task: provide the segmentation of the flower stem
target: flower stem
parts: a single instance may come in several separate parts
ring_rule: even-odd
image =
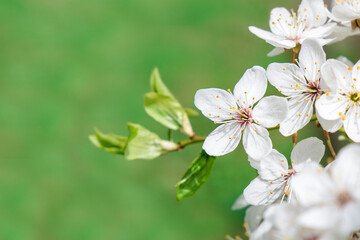
[[[336,154],[331,142],[331,139],[329,133],[325,130],[323,130],[326,141],[330,151],[334,159],[336,158]]]
[[[206,137],[202,136],[196,136],[190,139],[186,140],[185,140],[178,142],[178,146],[179,146],[178,150],[182,150],[185,147],[194,143],[202,142],[204,141]]]

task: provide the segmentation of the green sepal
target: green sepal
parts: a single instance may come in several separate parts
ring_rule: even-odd
[[[127,160],[144,159],[150,160],[160,156],[162,154],[163,150],[160,137],[156,134],[150,131],[138,124],[128,123],[128,128],[129,132],[128,143],[125,150],[125,156]]]
[[[203,149],[199,156],[193,161],[191,165],[185,173],[181,180],[177,184],[177,192],[176,197],[177,201],[182,201],[187,198],[195,194],[200,188],[208,180],[213,168],[215,157],[208,155]]]
[[[182,127],[187,116],[186,115],[185,111],[178,102],[174,98],[157,93],[153,92],[145,94],[145,109],[148,114],[157,121],[168,128],[173,130],[177,130]]]
[[[127,142],[127,137],[118,136],[114,134],[110,133],[109,134],[105,134],[101,132],[97,129],[95,127],[95,134],[89,136],[90,141],[97,147],[111,153],[124,155],[125,149]]]

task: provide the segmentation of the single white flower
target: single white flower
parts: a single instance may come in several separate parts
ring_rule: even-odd
[[[267,86],[267,81],[264,68],[255,65],[253,68],[247,70],[243,76],[236,85],[232,94],[230,90],[226,91],[221,89],[214,88],[198,90],[195,95],[195,106],[208,118],[216,124],[221,124],[204,141],[203,148],[209,155],[218,156],[226,154],[234,150],[238,145],[243,134],[243,143],[246,153],[254,158],[259,158],[269,153],[272,148],[272,143],[266,128],[276,127],[285,117],[287,113],[287,103],[285,99],[275,96],[266,97],[260,100],[264,96]],[[258,100],[259,102],[254,108],[254,105]]]
[[[244,191],[244,197],[247,202],[252,205],[259,205],[270,204],[278,200],[284,201],[285,200],[290,201],[292,196],[292,180],[295,175],[302,170],[305,164],[312,162],[319,163],[325,151],[325,147],[321,140],[314,138],[309,138],[299,142],[294,148],[291,153],[291,165],[289,166],[286,158],[276,150],[274,148],[271,153],[265,157],[259,160],[249,159],[253,166],[255,166],[258,171],[259,176],[252,181]]]
[[[360,145],[353,144],[346,147],[340,151],[335,161],[325,170],[315,166],[306,166],[293,182],[293,190],[299,204],[308,209],[301,214],[299,220],[302,225],[322,230],[337,229],[343,236],[348,236],[360,229]],[[341,239],[348,239],[346,238],[338,238]]]
[[[343,125],[348,136],[355,142],[360,142],[360,118],[359,114],[360,110],[360,59],[352,68],[338,60],[330,59],[323,65],[321,70],[322,74],[322,81],[325,82],[329,89],[329,92],[321,96],[319,100],[316,103],[316,109],[320,117],[326,120],[339,121],[338,129],[334,128],[328,129],[327,125],[322,127],[329,132],[335,132]]]
[[[332,33],[333,29],[336,25],[335,23],[327,23],[327,15],[325,6],[323,0],[303,0],[297,12],[290,12],[284,8],[275,8],[271,11],[269,24],[270,26],[271,32],[263,30],[253,26],[249,27],[249,30],[258,37],[263,39],[276,48],[267,55],[269,56],[274,56],[284,52],[284,49],[291,49],[296,47],[297,45],[302,44],[305,39],[313,38],[318,40],[322,46],[332,41],[332,39],[326,39],[327,36]]]
[[[303,43],[299,56],[299,60],[297,64],[289,63],[273,63],[268,66],[267,75],[269,82],[279,90],[283,94],[289,98],[289,111],[285,120],[280,123],[280,132],[285,136],[289,136],[301,129],[310,122],[312,116],[314,111],[313,108],[315,102],[327,89],[327,87],[321,79],[321,75],[320,71],[321,67],[326,61],[326,55],[319,43],[314,40],[307,39]],[[326,121],[318,117],[321,124],[330,128],[339,123],[336,121]]]

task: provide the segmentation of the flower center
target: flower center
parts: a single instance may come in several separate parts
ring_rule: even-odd
[[[360,92],[352,92],[354,93],[350,93],[350,97],[351,101],[356,102],[358,102],[360,99]]]
[[[307,91],[310,96],[315,98],[315,99],[321,95],[322,93],[320,89],[320,86],[319,81],[310,81],[307,86],[308,91]]]
[[[245,125],[245,126],[252,122],[253,121],[252,116],[252,109],[250,108],[239,108],[236,112],[236,113],[235,117],[237,121],[241,126]]]
[[[344,206],[345,205],[351,201],[352,201],[352,196],[347,192],[346,191],[342,191],[338,196],[337,200],[340,206]]]
[[[289,169],[288,173],[285,177],[285,180],[288,181],[291,176],[297,173],[294,169]]]

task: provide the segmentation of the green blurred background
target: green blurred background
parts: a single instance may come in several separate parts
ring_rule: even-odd
[[[244,211],[230,211],[232,204],[255,175],[248,163],[241,145],[235,152],[217,159],[211,179],[194,197],[180,203],[175,201],[176,184],[201,148],[200,144],[192,146],[179,153],[175,153],[152,161],[127,161],[121,156],[112,155],[93,147],[88,138],[95,126],[104,132],[112,132],[127,136],[126,122],[130,121],[141,124],[165,137],[166,130],[148,117],[143,109],[143,95],[150,90],[148,78],[153,68],[158,66],[165,82],[185,107],[193,107],[193,96],[197,89],[211,87],[232,88],[247,68],[257,65],[265,66],[274,61],[288,61],[289,55],[270,58],[265,55],[273,48],[247,31],[249,24],[267,29],[269,12],[273,7],[282,6],[297,8],[299,1],[263,0],[242,1],[238,0],[206,1],[192,0],[0,0],[0,224],[0,240],[57,240],[170,239],[174,240],[195,239],[202,240],[223,239],[226,234],[234,235],[243,233],[242,226]],[[354,61],[358,57],[349,43],[359,41],[351,39],[344,43],[328,47],[330,58],[341,53]],[[276,131],[271,133],[275,147],[288,156],[291,150],[291,139],[282,137]],[[214,127],[212,123],[202,116],[192,121],[198,135],[207,135]],[[308,131],[300,131],[300,139],[320,133],[312,124]],[[269,86],[269,93],[275,91]]]

